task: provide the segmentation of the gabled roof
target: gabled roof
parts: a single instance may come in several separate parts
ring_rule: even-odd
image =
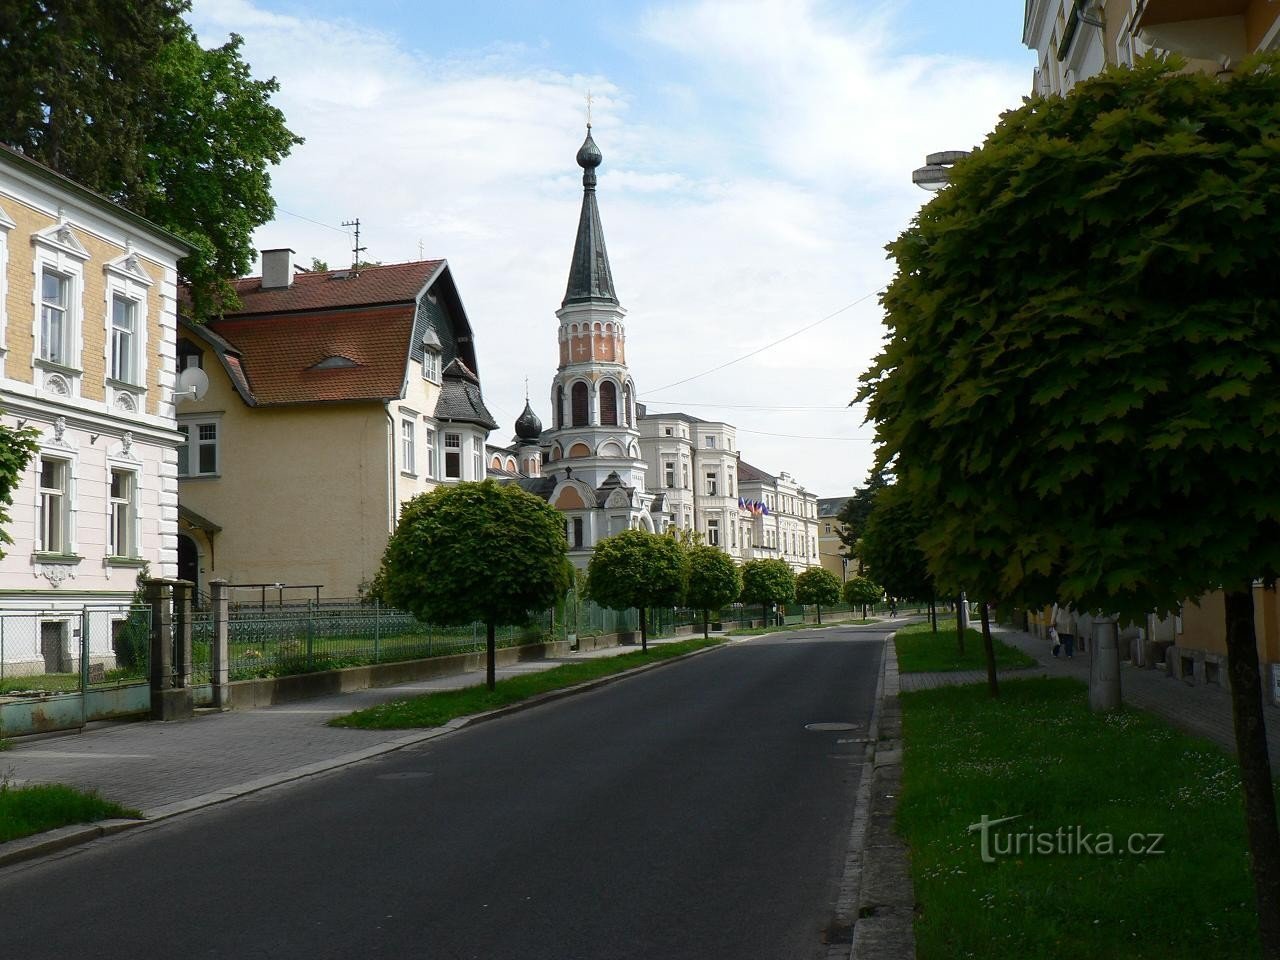
[[[262,289],[262,277],[250,277],[232,281],[242,306],[225,313],[224,317],[236,317],[254,314],[277,313],[413,302],[444,265],[444,259],[365,267],[355,274],[349,269],[297,273],[288,287]]]
[[[750,464],[743,460],[739,460],[738,469],[738,477],[739,483],[746,482],[761,481],[769,483],[776,483],[778,478]]]
[[[851,495],[846,497],[824,498],[818,498],[818,516],[821,518],[836,516],[847,502],[851,499]]]

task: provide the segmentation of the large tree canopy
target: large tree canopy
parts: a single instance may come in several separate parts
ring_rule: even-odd
[[[602,606],[614,609],[638,608],[640,616],[642,647],[647,649],[647,608],[655,606],[674,606],[680,602],[685,589],[687,570],[684,550],[673,537],[632,528],[602,540],[596,546],[588,565],[587,580],[587,595]]]
[[[194,247],[179,264],[180,276],[190,284],[193,312],[201,318],[234,298],[228,280],[247,272],[253,261],[252,231],[275,215],[268,171],[302,141],[286,128],[283,114],[269,102],[278,87],[276,80],[254,80],[240,57],[241,38],[234,35],[222,46],[204,50],[182,16],[190,0],[85,0],[31,3],[26,0],[0,0],[0,140],[179,235]]]
[[[688,574],[685,597],[685,604],[704,613],[704,636],[708,634],[708,623],[710,611],[719,609],[734,602],[741,593],[742,585],[741,575],[736,564],[728,554],[716,547],[704,545],[694,545],[686,548],[686,557]]]
[[[891,337],[860,392],[877,426],[881,463],[892,463],[898,482],[931,520],[920,538],[933,573],[943,582],[978,586],[981,599],[1067,601],[1078,609],[1116,611],[1136,617],[1224,587],[1231,690],[1264,952],[1280,958],[1280,846],[1266,745],[1253,614],[1252,583],[1280,574],[1280,304],[1275,252],[1280,243],[1280,58],[1247,60],[1225,81],[1151,58],[1078,84],[1069,96],[1034,99],[1005,117],[979,150],[955,166],[950,184],[891,247],[899,269],[883,298]]]
[[[462,483],[417,496],[404,504],[396,530],[388,542],[375,586],[375,595],[395,606],[410,611],[423,620],[438,624],[464,624],[478,621],[486,623],[489,649],[488,682],[493,685],[494,628],[498,625],[523,624],[561,599],[572,581],[561,513],[513,484],[500,485],[490,480],[479,483]]]

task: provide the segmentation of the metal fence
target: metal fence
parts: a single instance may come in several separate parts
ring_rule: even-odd
[[[486,634],[484,623],[448,627],[423,623],[410,613],[386,607],[377,602],[310,602],[263,608],[250,604],[231,606],[228,613],[228,667],[231,681],[265,677],[274,677],[347,667],[485,650]],[[208,683],[214,627],[210,609],[195,611],[192,626],[194,683]],[[495,633],[498,648],[542,642],[553,637],[551,610],[535,616],[528,625],[499,627]]]
[[[70,608],[0,609],[0,695],[78,693],[89,687],[106,687],[147,681],[149,665],[149,608],[127,604],[104,604]]]

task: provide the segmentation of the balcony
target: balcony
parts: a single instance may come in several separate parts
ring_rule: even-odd
[[[1144,0],[1135,16],[1135,29],[1146,44],[1196,59],[1220,61],[1224,58],[1236,61],[1252,52],[1273,46],[1280,21],[1280,4],[1273,0]]]

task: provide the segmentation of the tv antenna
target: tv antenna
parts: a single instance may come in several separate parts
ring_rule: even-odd
[[[360,256],[367,248],[360,245],[360,219],[357,218],[352,221],[346,221],[342,222],[342,227],[354,227],[354,239],[352,267],[352,276],[356,278],[359,274]]]

